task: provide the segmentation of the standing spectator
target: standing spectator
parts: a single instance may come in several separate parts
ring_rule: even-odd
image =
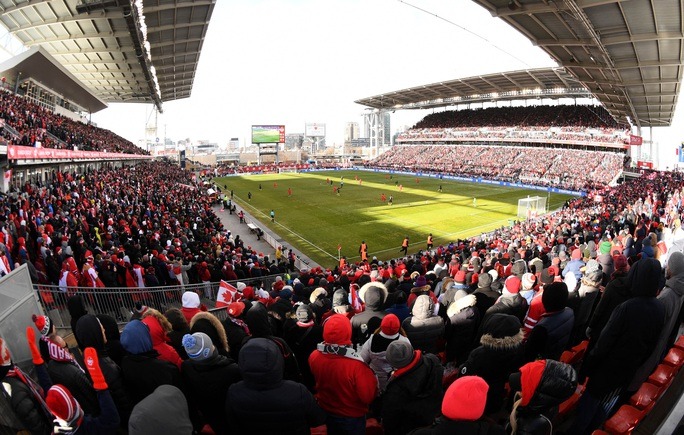
[[[269,434],[279,433],[294,434],[310,434],[310,427],[316,427],[325,422],[325,415],[312,395],[303,384],[283,379],[283,360],[281,352],[273,341],[263,338],[255,338],[246,343],[241,350],[238,363],[243,380],[230,386],[225,404],[227,421],[232,433]]]
[[[491,415],[499,411],[503,405],[505,390],[505,385],[510,375],[519,369],[523,363],[523,335],[519,319],[511,315],[500,313],[496,313],[487,317],[483,322],[480,341],[481,345],[472,351],[465,362],[460,367],[460,376],[481,376],[489,386],[487,397],[486,413]]]
[[[643,259],[634,264],[630,273],[633,277],[631,285],[632,298],[622,303],[615,309],[593,348],[585,357],[580,373],[582,377],[589,377],[586,389],[578,405],[578,414],[571,433],[589,433],[599,426],[619,403],[620,397],[637,370],[654,350],[661,334],[665,320],[665,310],[663,304],[656,297],[661,277],[661,267],[659,261],[652,259]]]
[[[148,328],[151,339],[152,339],[153,347],[159,354],[160,359],[173,363],[179,370],[182,361],[175,349],[169,344],[170,340],[167,334],[172,331],[172,327],[169,321],[157,310],[151,308],[146,311],[141,320]]]
[[[513,408],[510,415],[510,429],[512,434],[550,434],[554,432],[551,421],[558,412],[558,406],[567,399],[575,392],[577,385],[577,375],[574,369],[567,364],[552,360],[538,360],[522,366],[519,371],[510,376],[510,382],[511,390],[515,392]]]
[[[182,306],[181,310],[188,324],[190,323],[194,315],[201,311],[200,308],[201,305],[199,296],[196,292],[192,291],[185,291],[182,296]]]
[[[431,353],[436,354],[438,351],[438,342],[444,335],[445,327],[443,319],[439,316],[435,315],[435,310],[432,301],[428,295],[419,295],[414,304],[411,316],[404,320],[402,326],[405,331],[408,338],[416,349],[420,350],[425,353]]]
[[[161,385],[152,392],[135,406],[129,421],[128,430],[129,435],[145,435],[155,433],[169,435],[192,434],[193,429],[189,414],[188,402],[180,389],[172,385]]]
[[[283,337],[293,351],[298,363],[302,376],[304,385],[312,391],[315,385],[315,381],[311,372],[308,361],[309,355],[317,348],[317,344],[323,341],[323,328],[315,323],[312,308],[305,304],[297,306],[296,315],[296,320],[288,319],[288,323],[286,323]]]
[[[444,370],[438,358],[432,354],[425,354],[418,350],[414,350],[410,342],[398,340],[390,343],[386,352],[387,361],[395,370],[390,377],[382,397],[382,422],[386,435],[399,434],[404,434],[418,427],[429,425],[439,413],[443,391],[442,386],[442,379]]]
[[[227,392],[230,386],[241,380],[240,372],[236,363],[231,359],[219,354],[210,337],[201,332],[196,332],[191,335],[187,333],[181,341],[190,359],[182,363],[181,371],[189,400],[192,406],[196,406],[216,434],[229,433],[224,413]]]
[[[329,434],[347,434],[351,435],[365,434],[366,420],[366,414],[371,403],[377,395],[377,380],[372,370],[363,361],[354,350],[351,339],[352,331],[351,324],[345,316],[337,314],[329,318],[324,325],[323,337],[324,341],[318,347],[309,357],[309,365],[316,381],[316,396],[321,407],[328,413],[326,424]]]
[[[364,311],[353,316],[351,320],[351,325],[353,330],[354,344],[362,345],[380,325],[382,319],[387,313],[383,310],[383,306],[387,298],[388,292],[385,286],[379,282],[370,282],[363,285],[359,291],[359,296],[365,305]]]
[[[432,426],[413,431],[412,435],[470,434],[487,435],[506,435],[504,429],[482,418],[485,408],[489,385],[481,378],[476,376],[465,376],[458,379],[451,384],[445,393],[441,406],[442,417],[437,419]]]
[[[394,341],[402,341],[409,342],[408,338],[403,334],[398,317],[393,314],[389,314],[383,318],[380,327],[363,345],[359,351],[359,355],[371,368],[378,378],[380,391],[384,391],[386,385],[390,375],[392,368],[386,358],[387,347]]]
[[[128,354],[123,359],[121,367],[125,385],[133,404],[136,404],[152,393],[161,385],[167,384],[176,386],[180,385],[181,380],[178,368],[173,364],[158,358],[159,354],[153,347],[149,331],[146,325],[138,320],[133,320],[126,325],[121,335],[121,343]]]

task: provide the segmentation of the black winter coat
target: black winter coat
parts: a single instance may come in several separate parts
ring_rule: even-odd
[[[129,394],[133,406],[153,392],[158,386],[166,384],[175,386],[182,390],[181,379],[180,373],[177,367],[173,364],[167,361],[157,359],[158,354],[155,350],[135,355],[128,355],[124,357],[121,368],[123,373],[124,384]]]
[[[66,386],[81,406],[85,414],[98,415],[100,411],[97,395],[88,376],[74,363],[49,360],[47,364],[47,369],[53,384],[60,384]]]
[[[4,377],[1,382],[9,384],[11,388],[10,404],[17,418],[23,423],[25,427],[31,434],[42,435],[52,434],[53,425],[52,424],[52,416],[48,415],[42,411],[41,404],[34,398],[30,388],[18,378],[14,377]]]
[[[195,404],[215,433],[219,435],[229,433],[224,413],[227,394],[229,387],[242,379],[238,366],[232,359],[216,354],[205,361],[188,360],[183,362],[181,368],[182,377],[187,390],[189,404]]]
[[[502,297],[492,306],[486,311],[485,318],[496,313],[507,314],[515,316],[522,324],[529,308],[527,300],[519,294]],[[482,323],[484,324],[484,319]]]
[[[418,427],[429,425],[439,413],[443,394],[442,379],[444,370],[438,358],[431,354],[425,354],[420,356],[417,364],[404,373],[397,377],[391,376],[382,398],[382,420],[386,435],[404,434]]]
[[[257,338],[247,342],[241,351],[240,368],[244,380],[230,386],[226,402],[226,417],[231,433],[248,434],[310,434],[310,428],[323,424],[325,420],[325,414],[319,406],[313,396],[303,384],[283,379],[283,359],[278,346],[269,339]]]
[[[308,360],[309,356],[316,348],[318,343],[323,342],[323,328],[319,325],[315,325],[308,327],[299,327],[296,321],[290,320],[286,325],[283,337],[294,353],[298,363],[299,368],[301,372],[304,385],[306,385],[309,390],[313,391],[315,384],[315,380],[309,366]]]
[[[454,421],[443,418],[439,418],[432,426],[415,430],[409,433],[412,435],[451,435],[455,434],[462,435],[505,435],[506,433],[502,427],[483,421]]]

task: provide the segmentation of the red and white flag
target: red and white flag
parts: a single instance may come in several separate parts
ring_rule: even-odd
[[[353,309],[355,313],[358,313],[362,311],[362,303],[358,294],[358,292],[359,286],[354,283],[350,285],[350,296],[352,309]]]
[[[237,288],[225,281],[221,280],[217,296],[215,305],[217,308],[222,307],[226,307],[233,302],[237,300],[236,298],[238,292]]]

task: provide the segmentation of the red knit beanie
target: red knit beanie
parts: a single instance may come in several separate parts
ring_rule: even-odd
[[[48,316],[40,315],[36,315],[32,315],[32,320],[35,324],[41,335],[46,336],[48,335],[51,329],[51,322]]]
[[[56,384],[51,387],[48,391],[45,401],[51,412],[57,417],[67,422],[74,420],[81,412],[81,407],[66,387]]]
[[[450,385],[445,394],[442,403],[442,414],[447,418],[451,420],[458,420],[473,421],[477,420],[483,415],[485,408],[489,386],[481,377],[475,376],[465,376],[456,380]]]
[[[532,398],[539,384],[546,365],[546,360],[539,360],[526,364],[520,368],[521,377],[520,378],[522,398],[520,405],[523,406],[527,406]]]
[[[510,275],[506,280],[505,283],[505,287],[508,292],[512,294],[518,294],[520,289],[521,283],[521,279],[514,275]]]
[[[382,333],[391,338],[393,338],[398,333],[400,328],[400,324],[399,320],[397,316],[393,314],[387,314],[383,319],[381,323],[381,329]]]
[[[344,314],[335,314],[327,319],[324,323],[323,336],[324,342],[329,344],[346,345],[351,345],[351,340],[352,330],[350,321]]]

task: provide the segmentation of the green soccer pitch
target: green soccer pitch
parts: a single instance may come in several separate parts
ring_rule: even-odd
[[[408,234],[410,241],[409,254],[425,248],[428,234],[432,232],[435,247],[455,240],[478,235],[509,224],[516,216],[518,199],[530,196],[546,196],[546,192],[514,188],[404,175],[349,170],[345,171],[333,171],[235,176],[215,179],[216,185],[234,190],[234,201],[285,240],[324,267],[332,267],[338,263],[338,246],[349,261],[359,261],[359,246],[363,240],[368,244],[369,259],[376,255],[381,260],[399,257],[402,240]],[[556,209],[572,196],[552,193],[548,201],[549,210]],[[270,210],[275,211],[275,222],[271,222]],[[338,194],[333,190],[339,186],[344,183]],[[387,204],[392,195],[393,205]],[[382,201],[383,193],[387,201]]]

